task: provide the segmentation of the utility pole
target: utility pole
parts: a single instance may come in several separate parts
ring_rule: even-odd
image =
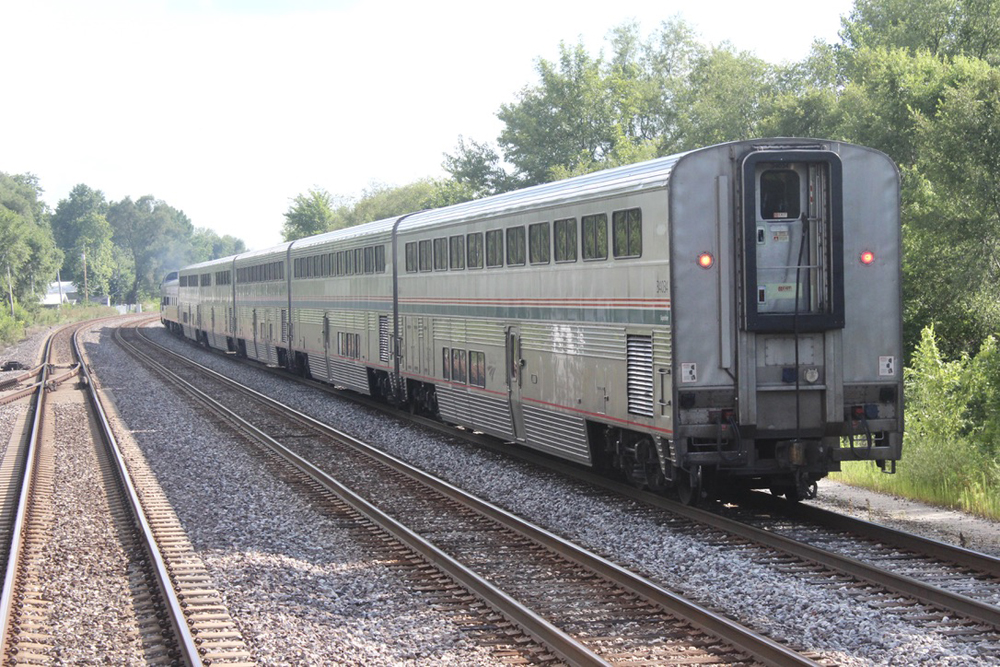
[[[12,289],[12,283],[10,267],[9,262],[8,261],[7,265],[8,289],[9,293],[11,316],[13,320],[15,316],[14,307],[14,303]]]
[[[86,250],[85,246],[82,254],[83,264],[83,268],[85,284],[85,304],[89,306],[89,291],[87,275]]]

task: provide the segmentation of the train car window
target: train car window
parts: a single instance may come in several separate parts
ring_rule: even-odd
[[[486,375],[485,352],[469,351],[469,385],[486,388]]]
[[[550,247],[550,227],[548,222],[529,225],[529,260],[531,264],[549,264],[551,254]]]
[[[443,348],[442,361],[442,374],[444,380],[451,380],[451,352],[450,348]]]
[[[800,182],[798,172],[782,169],[764,171],[760,177],[760,203],[762,219],[794,219],[800,217]]]
[[[328,254],[321,255],[322,273],[324,277],[330,276],[331,272],[331,268],[330,257]]]
[[[422,272],[427,272],[432,270],[433,264],[433,257],[432,244],[430,240],[423,240],[419,242],[419,270]]]
[[[631,258],[640,257],[642,253],[641,214],[641,209],[636,208],[613,212],[612,219],[613,253],[616,258]]]
[[[346,275],[346,264],[345,251],[340,251],[336,253],[336,275],[341,276]]]
[[[375,269],[375,273],[384,273],[386,269],[385,245],[380,245],[374,247]]]
[[[554,253],[556,262],[573,262],[577,261],[577,225],[575,217],[568,219],[556,220],[554,223]]]
[[[486,264],[488,268],[503,266],[503,230],[491,230],[486,233]]]
[[[353,275],[357,272],[357,268],[355,264],[355,256],[353,251],[349,250],[345,251],[346,255],[346,261],[345,270],[347,276]]]
[[[405,245],[406,267],[406,272],[410,273],[417,272],[418,268],[417,242],[410,242]]]
[[[483,268],[483,233],[471,233],[466,236],[467,260],[467,265],[469,269],[476,269]]]
[[[447,270],[448,268],[448,238],[438,238],[433,240],[434,266],[434,270],[438,271]]]
[[[452,381],[456,382],[465,383],[466,381],[466,354],[465,350],[453,349],[451,360],[452,360],[451,369]]]
[[[366,274],[370,274],[375,272],[374,249],[373,245],[368,247],[364,248],[364,266]]]
[[[582,217],[583,255],[583,260],[602,260],[607,258],[607,215],[602,213]]]
[[[506,229],[506,237],[507,251],[506,256],[508,266],[517,266],[525,264],[525,232],[524,227],[514,227]]]
[[[354,250],[355,260],[355,273],[360,274],[364,273],[364,253],[362,248],[358,248]]]
[[[465,238],[460,235],[449,237],[450,255],[450,261],[449,268],[453,270],[461,270],[465,268]]]

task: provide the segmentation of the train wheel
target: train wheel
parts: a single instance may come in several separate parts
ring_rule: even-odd
[[[674,467],[674,487],[680,501],[683,505],[693,506],[697,505],[701,499],[702,476],[700,466],[696,466],[691,472],[678,468]]]

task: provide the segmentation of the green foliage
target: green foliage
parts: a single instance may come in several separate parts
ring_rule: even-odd
[[[133,271],[131,282],[124,295],[125,303],[137,303],[144,295],[154,293],[163,274],[170,268],[175,268],[187,264],[188,240],[193,232],[193,226],[185,214],[148,194],[134,202],[128,197],[110,206],[107,218],[113,230],[113,241],[125,253],[120,262],[131,263]]]
[[[847,481],[921,500],[954,507],[1000,519],[1000,369],[996,339],[989,336],[974,358],[967,355],[952,361],[946,360],[939,349],[933,327],[924,329],[910,365],[905,372],[906,402],[903,456],[896,475],[883,475],[869,464],[847,464],[841,477]]]
[[[46,207],[41,198],[42,191],[36,178],[29,174],[12,176],[0,172],[0,281],[3,285],[1,302],[5,303],[7,312],[20,301],[33,302],[39,293],[44,293],[46,287],[63,257],[56,247],[48,224]]]
[[[522,89],[516,102],[503,105],[497,115],[505,123],[498,139],[500,152],[484,143],[460,139],[456,154],[446,156],[444,168],[474,195],[491,194],[547,181],[569,174],[584,173],[654,156],[662,150],[663,137],[675,137],[682,104],[677,99],[688,83],[687,76],[704,49],[693,39],[693,31],[680,19],[664,22],[650,37],[642,40],[637,23],[628,23],[610,31],[611,56],[589,54],[583,44],[561,44],[556,62],[540,59],[537,63],[538,83]]]
[[[238,254],[246,251],[246,246],[243,241],[230,235],[220,236],[212,230],[205,228],[196,228],[191,237],[191,248],[188,256],[191,263],[202,262]]]
[[[678,121],[676,136],[666,140],[663,152],[683,150],[735,140],[761,136],[762,120],[771,114],[777,82],[775,68],[750,54],[737,52],[727,44],[704,53],[696,61],[688,79],[688,84],[678,98],[678,104],[684,111]]]
[[[922,51],[941,56],[957,56],[962,55],[987,61],[992,65],[1000,65],[1000,2],[996,0],[858,0],[850,16],[842,21],[842,36],[846,44],[856,50],[881,47],[903,49],[912,54]]]
[[[283,228],[283,240],[289,241],[329,231],[340,227],[335,212],[338,202],[330,193],[322,189],[310,189],[307,193],[297,195],[288,210],[284,215],[285,221]]]

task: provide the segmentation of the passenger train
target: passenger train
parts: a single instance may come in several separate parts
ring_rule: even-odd
[[[889,473],[901,455],[902,381],[900,186],[898,169],[884,154],[864,147],[827,140],[765,139],[723,144],[438,209],[416,212],[183,268],[162,282],[162,323],[196,342],[382,399],[576,463],[614,471],[637,485],[661,492],[673,486],[686,503],[736,488],[765,488],[794,500],[815,496],[816,481],[850,460],[870,460]]]

